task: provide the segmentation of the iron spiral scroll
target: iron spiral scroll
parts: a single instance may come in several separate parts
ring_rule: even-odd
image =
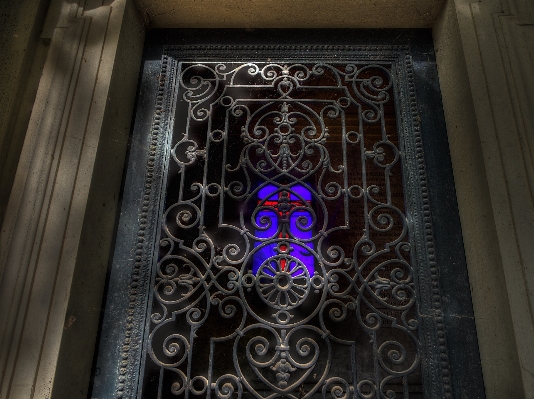
[[[178,62],[174,93],[176,117],[168,144],[165,200],[160,216],[161,230],[152,279],[142,390],[145,397],[287,398],[380,399],[423,398],[417,295],[414,276],[411,235],[404,202],[402,139],[397,104],[399,95],[391,62]]]

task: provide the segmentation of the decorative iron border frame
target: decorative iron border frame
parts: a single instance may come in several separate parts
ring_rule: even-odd
[[[138,208],[136,235],[126,239],[130,246],[131,259],[127,261],[116,280],[125,287],[108,297],[108,309],[110,303],[118,305],[119,314],[123,314],[122,322],[114,324],[120,329],[121,343],[120,350],[107,357],[108,361],[115,358],[116,377],[112,387],[116,398],[136,398],[139,391],[139,374],[148,299],[148,290],[153,256],[156,249],[155,239],[159,225],[150,222],[158,220],[160,199],[163,191],[163,175],[174,118],[176,94],[176,68],[179,61],[195,60],[248,61],[310,60],[341,61],[378,61],[391,63],[394,79],[399,132],[400,150],[404,153],[403,168],[406,205],[406,213],[410,226],[410,240],[414,250],[412,256],[419,300],[419,314],[422,348],[422,367],[425,392],[432,398],[454,398],[449,358],[440,290],[440,277],[431,210],[420,118],[417,104],[413,62],[410,46],[402,45],[353,46],[349,45],[246,45],[242,46],[226,45],[186,45],[164,47],[161,61],[151,71],[153,80],[158,80],[148,140],[140,146],[145,150],[146,165]],[[96,378],[93,392],[99,383],[107,388],[99,391],[111,393],[111,381],[103,383]],[[117,295],[127,296],[127,301],[122,300],[122,310]],[[125,289],[127,269],[130,273],[128,288]],[[107,361],[100,358],[97,364]]]

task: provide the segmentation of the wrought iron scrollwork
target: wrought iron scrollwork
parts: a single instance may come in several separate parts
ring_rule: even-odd
[[[159,397],[273,398],[419,398],[422,384],[418,308],[412,262],[412,244],[404,206],[402,152],[399,148],[395,79],[390,64],[366,62],[247,62],[183,62],[178,65],[176,120],[168,153],[168,169],[159,246],[152,279],[143,388]]]

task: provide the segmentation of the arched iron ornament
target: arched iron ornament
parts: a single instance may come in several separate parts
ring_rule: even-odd
[[[440,299],[422,145],[416,105],[411,59],[407,47],[290,46],[180,46],[168,48],[161,62],[160,83],[153,121],[130,293],[130,306],[116,392],[116,397],[255,398],[452,398],[448,360]],[[258,194],[269,187],[268,196]]]

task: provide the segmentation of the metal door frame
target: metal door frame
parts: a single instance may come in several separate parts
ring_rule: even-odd
[[[147,292],[143,290],[152,243],[143,237],[151,237],[150,213],[158,212],[150,207],[158,181],[151,169],[158,160],[156,147],[149,147],[159,141],[164,118],[158,116],[166,109],[170,109],[165,77],[172,75],[173,59],[177,57],[243,57],[248,53],[259,59],[267,53],[288,54],[346,53],[386,53],[407,65],[406,96],[405,105],[410,102],[411,109],[406,109],[405,114],[411,113],[411,124],[416,135],[414,151],[421,155],[418,167],[422,191],[418,195],[422,216],[431,218],[432,227],[420,233],[416,240],[427,246],[425,263],[428,267],[428,286],[425,290],[436,295],[424,299],[430,308],[421,315],[424,332],[432,335],[431,341],[435,342],[427,369],[432,371],[430,377],[441,381],[430,389],[432,398],[451,397],[484,398],[484,392],[471,299],[446,132],[430,30],[270,30],[185,30],[152,30],[147,38],[138,94],[137,106],[127,169],[125,173],[122,203],[115,252],[107,288],[106,307],[102,318],[99,347],[94,361],[92,398],[131,397],[136,388],[135,380],[139,365],[136,353],[139,349],[143,323],[138,316],[146,311],[138,308]]]

